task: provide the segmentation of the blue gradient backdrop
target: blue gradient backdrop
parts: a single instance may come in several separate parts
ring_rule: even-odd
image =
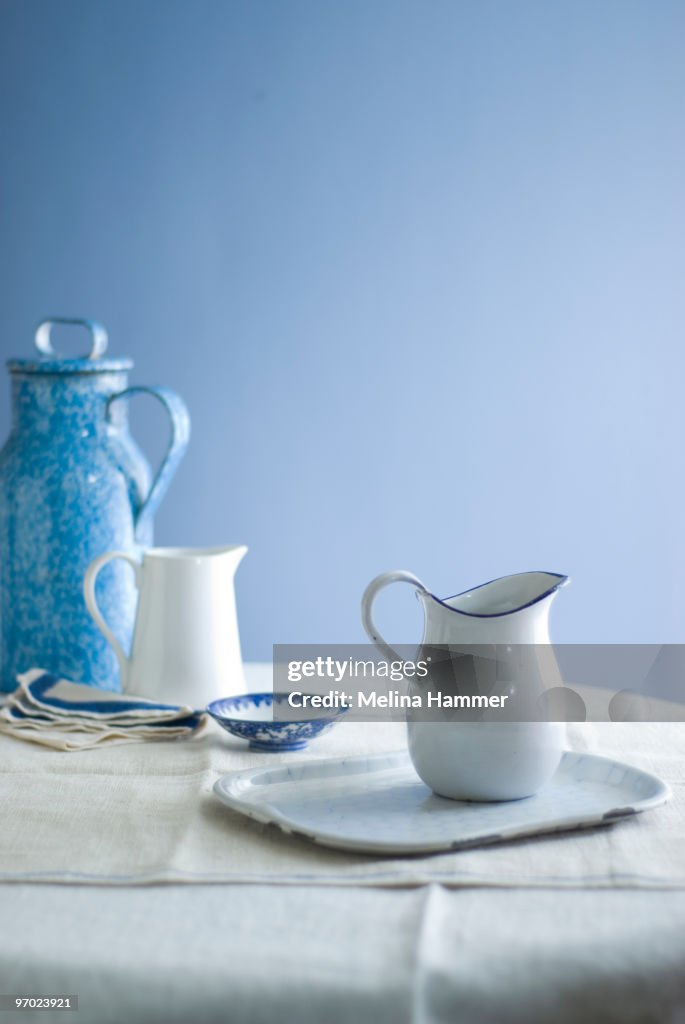
[[[109,326],[111,351],[135,357],[135,381],[167,383],[185,395],[195,427],[189,453],[157,519],[157,541],[167,544],[247,543],[251,548],[236,581],[245,656],[268,659],[272,643],[360,641],[358,601],[365,582],[382,569],[409,567],[441,596],[504,573],[540,567],[572,574],[574,584],[557,598],[553,635],[562,642],[684,641],[685,235],[685,5],[681,2],[487,2],[372,0],[341,2],[129,2],[2,0],[0,7],[0,356],[27,354],[36,320],[47,313],[90,314]],[[388,594],[378,618],[393,638],[409,642],[419,633],[418,610],[405,587]],[[154,458],[165,440],[162,416],[140,400],[133,427]],[[0,399],[0,429],[9,424],[7,383]]]

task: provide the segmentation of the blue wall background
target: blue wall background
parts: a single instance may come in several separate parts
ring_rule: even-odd
[[[135,381],[167,383],[182,392],[192,411],[194,432],[187,458],[158,517],[157,540],[164,544],[248,543],[251,548],[237,579],[244,654],[268,659],[272,642],[353,642],[362,639],[357,603],[366,581],[385,568],[410,567],[442,596],[501,574],[537,567],[568,572],[575,582],[557,599],[553,636],[563,642],[685,641],[684,389],[685,171],[685,6],[680,2],[475,2],[408,0],[202,2],[3,0],[0,6],[0,356],[27,354],[35,322],[46,313],[90,314],[109,326],[111,351],[135,357]],[[378,619],[394,639],[410,642],[419,633],[418,611],[405,588],[388,594]],[[140,402],[133,428],[155,458],[164,441],[163,417]],[[1,385],[0,429],[9,422],[7,384]]]

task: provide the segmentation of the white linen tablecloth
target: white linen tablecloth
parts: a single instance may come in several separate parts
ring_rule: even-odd
[[[664,775],[674,791],[672,804],[607,828],[416,860],[351,857],[307,845],[235,815],[216,801],[209,790],[216,775],[273,760],[216,731],[197,741],[117,749],[115,762],[101,760],[104,751],[63,755],[10,740],[0,745],[0,781],[3,815],[0,831],[0,866],[11,883],[0,884],[0,918],[5,925],[0,950],[0,993],[79,995],[78,1024],[186,1024],[280,1024],[285,1020],[306,1024],[452,1024],[457,1020],[475,1024],[632,1024],[685,1022],[685,863],[682,750],[685,733],[680,726],[596,725],[584,734],[590,747]],[[284,760],[349,754],[350,737],[342,724],[307,750]],[[243,885],[205,885],[197,874],[181,874],[178,868],[196,863],[199,842],[211,836],[210,877],[243,880]],[[366,750],[397,747],[397,734],[371,726],[355,738]],[[6,1024],[23,1024],[31,1014],[2,1012]],[[189,817],[179,823],[172,812],[180,794]],[[177,877],[197,884],[141,885],[152,877],[168,882]],[[40,1012],[41,1023],[66,1020],[62,1012]],[[427,881],[425,886],[402,887],[401,878]],[[272,884],[250,884],[251,871]],[[147,780],[154,799],[141,798]],[[255,862],[239,852],[243,843]]]
[[[330,850],[253,821],[221,805],[211,791],[213,783],[222,774],[257,764],[395,749],[404,742],[402,724],[341,723],[304,752],[278,755],[256,753],[215,726],[203,738],[167,743],[152,743],[73,753],[56,752],[0,735],[0,803],[4,820],[0,835],[0,881],[55,881],[66,883],[142,884],[156,882],[239,882],[243,883],[406,886],[437,882],[450,886],[501,886],[685,888],[685,814],[681,797],[685,773],[682,756],[685,724],[599,723],[574,736],[582,745],[589,736],[598,751],[661,774],[672,786],[675,796],[670,804],[603,828],[548,836],[428,857],[378,857]]]
[[[685,892],[632,890],[446,889],[438,885],[407,889],[264,886],[179,885],[126,888],[17,884],[0,886],[4,941],[0,945],[0,992],[79,995],[79,1009],[72,1019],[77,1024],[366,1024],[680,1024],[685,1017]],[[24,1024],[34,1018],[42,1024],[69,1024],[73,1017],[59,1012],[0,1013],[3,1024]]]

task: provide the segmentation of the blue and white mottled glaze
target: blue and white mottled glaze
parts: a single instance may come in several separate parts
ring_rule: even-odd
[[[0,455],[0,627],[2,643],[0,690],[14,690],[17,674],[37,665],[64,678],[111,690],[119,689],[119,672],[114,654],[87,611],[82,592],[83,574],[94,557],[115,548],[135,555],[153,542],[153,517],[188,443],[189,418],[183,401],[167,388],[127,387],[130,359],[56,357],[49,343],[49,328],[54,321],[45,321],[37,331],[38,359],[8,361],[12,393],[12,424],[9,438]],[[153,395],[166,406],[172,422],[172,438],[167,455],[151,486],[149,466],[128,431],[127,398],[142,391]],[[109,565],[98,578],[97,598],[104,615],[124,645],[129,645],[137,601],[133,576],[122,562]],[[89,321],[66,321],[88,327],[93,337],[93,353],[102,354],[107,339],[103,328]]]
[[[230,697],[211,702],[207,707],[207,711],[226,731],[249,741],[251,748],[271,752],[303,749],[310,740],[332,727],[345,709],[338,709],[330,713],[297,721],[282,719],[273,720],[272,716],[282,709],[292,716],[293,711],[288,704],[288,693],[273,694],[264,692]]]

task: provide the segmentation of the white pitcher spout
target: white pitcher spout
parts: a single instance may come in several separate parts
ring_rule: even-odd
[[[569,582],[569,576],[545,571],[533,571],[501,577],[446,599],[441,599],[431,595],[433,599],[458,614],[479,618],[494,618],[515,613],[531,607],[554,594]]]
[[[242,561],[242,560],[248,551],[248,547],[245,545],[235,545],[221,549],[217,549],[217,553],[223,555],[232,564],[234,573]]]

